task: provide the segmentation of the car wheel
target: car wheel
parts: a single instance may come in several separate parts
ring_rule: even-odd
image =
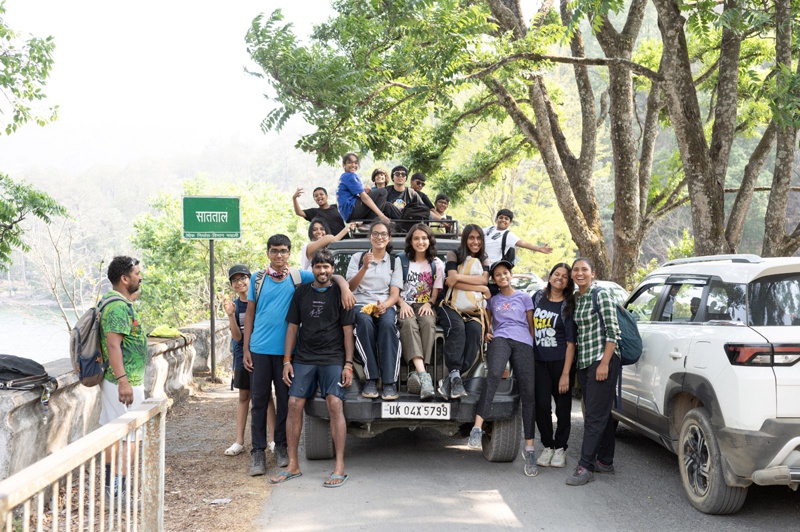
[[[496,420],[492,422],[491,430],[487,430],[484,434],[482,440],[482,448],[485,459],[491,462],[509,462],[514,460],[519,453],[522,428],[522,422],[519,411],[514,416],[508,419],[500,420]]]
[[[678,445],[678,459],[683,486],[692,505],[702,512],[709,514],[728,514],[737,512],[744,503],[747,493],[747,488],[728,486],[725,482],[721,461],[721,457],[715,434],[713,430],[708,412],[705,408],[695,408],[687,413],[682,424]]]
[[[313,460],[329,459],[334,457],[334,450],[329,420],[309,416],[304,413],[304,446],[306,459]]]

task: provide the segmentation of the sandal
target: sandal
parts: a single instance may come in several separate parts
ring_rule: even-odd
[[[233,443],[229,448],[224,451],[224,455],[229,456],[236,456],[240,454],[244,451],[244,446],[237,443]]]
[[[337,488],[341,486],[348,480],[349,476],[348,474],[343,475],[331,474],[328,479],[323,483],[323,487],[330,488]],[[333,480],[337,480],[340,482],[333,483],[330,481],[335,481]]]

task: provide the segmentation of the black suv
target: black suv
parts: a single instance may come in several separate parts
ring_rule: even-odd
[[[479,356],[470,370],[461,376],[469,395],[459,400],[444,400],[437,395],[433,401],[421,401],[418,394],[408,394],[406,383],[410,368],[402,363],[398,382],[400,396],[398,400],[384,402],[381,398],[367,399],[360,396],[364,381],[363,370],[356,356],[356,370],[353,385],[347,389],[344,411],[349,433],[359,437],[371,437],[393,428],[405,428],[412,430],[423,427],[432,428],[450,436],[458,434],[466,438],[474,422],[476,406],[485,380],[486,366]],[[522,422],[519,412],[519,390],[512,373],[509,369],[506,376],[501,382],[491,406],[491,412],[484,427],[483,454],[487,460],[497,462],[513,461],[518,454],[521,437]],[[304,425],[304,443],[306,459],[332,459],[334,451],[329,424],[329,416],[325,400],[318,395],[306,402]],[[367,251],[371,245],[366,238],[355,238],[331,243],[328,247],[335,255],[336,273],[345,276],[350,259],[354,253]],[[437,327],[436,344],[428,369],[434,383],[448,374],[444,361],[444,333]],[[441,237],[437,235],[437,248],[442,261],[449,250],[455,250],[460,242],[455,235]],[[395,234],[392,239],[393,253],[403,251],[404,235]]]

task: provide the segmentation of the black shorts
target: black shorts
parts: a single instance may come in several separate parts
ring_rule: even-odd
[[[251,372],[247,371],[247,370],[243,368],[241,369],[235,369],[233,379],[233,386],[238,389],[243,390],[251,390]]]

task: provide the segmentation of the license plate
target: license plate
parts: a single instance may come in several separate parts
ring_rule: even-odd
[[[403,402],[384,402],[382,405],[382,418],[433,419],[442,419],[446,420],[450,419],[450,403],[434,403],[430,404]]]

